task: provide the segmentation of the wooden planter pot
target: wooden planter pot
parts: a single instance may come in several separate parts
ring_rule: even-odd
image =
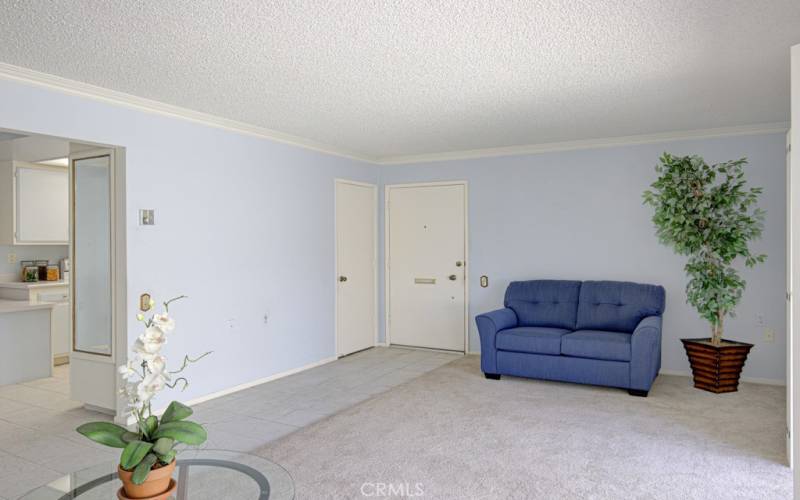
[[[741,372],[753,344],[731,341],[723,339],[720,346],[712,345],[709,338],[701,338],[697,339],[681,339],[689,359],[693,374],[694,387],[715,393],[737,392]]]

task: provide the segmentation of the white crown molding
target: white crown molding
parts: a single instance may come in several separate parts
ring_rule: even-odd
[[[480,149],[416,155],[404,155],[378,158],[377,163],[384,165],[399,165],[472,159],[507,156],[518,156],[567,151],[606,148],[634,145],[658,143],[682,140],[694,140],[723,137],[785,133],[790,127],[789,122],[776,122],[741,126],[668,132],[660,133],[581,140]]]
[[[751,125],[604,138],[535,144],[413,155],[404,155],[377,157],[351,151],[293,135],[168,104],[25,68],[0,62],[0,78],[17,81],[58,91],[63,93],[85,97],[146,112],[182,119],[209,126],[266,139],[336,156],[379,165],[399,165],[506,156],[516,156],[565,151],[616,147],[631,145],[735,136],[755,135],[786,132],[789,128],[789,122],[767,123]]]
[[[0,78],[17,81],[58,91],[64,93],[93,99],[142,111],[183,119],[197,123],[287,144],[323,153],[370,163],[376,163],[376,159],[365,155],[332,146],[312,140],[249,124],[152,100],[65,78],[5,63],[0,62]]]

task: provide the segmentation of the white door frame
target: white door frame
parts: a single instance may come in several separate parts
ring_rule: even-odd
[[[469,205],[468,184],[467,180],[456,180],[452,181],[423,182],[415,183],[385,184],[384,189],[384,283],[385,311],[384,317],[385,325],[385,345],[391,345],[390,313],[390,286],[391,282],[390,265],[390,226],[389,209],[390,191],[394,188],[451,186],[463,186],[464,190],[464,270],[464,353],[469,353],[469,275],[470,261],[468,252],[469,248]]]
[[[800,453],[800,384],[800,342],[796,342],[795,335],[800,329],[800,301],[791,296],[790,302],[792,309],[792,323],[786,331],[792,340],[786,343],[791,346],[791,361],[787,370],[792,379],[790,385],[791,397],[787,404],[791,404],[792,408],[791,442],[792,448],[794,498],[800,498],[800,468],[796,463]],[[790,111],[792,127],[790,131],[790,139],[792,146],[789,154],[791,165],[796,169],[800,163],[800,106],[800,44],[792,47],[790,53],[791,94]],[[797,209],[800,204],[800,176],[792,175],[791,180],[789,204],[792,215],[792,229],[791,233],[792,243],[792,270],[800,269],[800,230],[796,227],[800,221],[800,214]],[[800,276],[795,272],[787,278],[791,281],[791,288],[792,294],[800,289]]]
[[[793,431],[792,404],[793,367],[792,362],[793,340],[792,336],[793,324],[793,312],[792,308],[793,294],[792,274],[793,266],[793,244],[792,239],[793,231],[792,226],[794,218],[792,211],[792,185],[791,158],[791,129],[786,135],[786,251],[786,369],[786,391],[787,401],[786,405],[787,413],[786,435],[787,459],[790,467],[793,467],[794,457],[791,436]]]
[[[371,188],[373,193],[374,220],[373,233],[373,275],[374,279],[373,290],[374,309],[373,322],[373,347],[378,345],[378,269],[377,265],[378,257],[378,186],[374,184],[339,178],[334,178],[334,248],[335,256],[334,293],[334,331],[335,349],[334,356],[339,358],[339,333],[338,288],[339,266],[338,243],[338,229],[336,225],[337,195],[337,186],[341,184],[346,184],[363,187]]]

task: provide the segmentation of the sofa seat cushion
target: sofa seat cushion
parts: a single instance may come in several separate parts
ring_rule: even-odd
[[[496,337],[496,349],[501,350],[528,353],[558,355],[561,353],[561,340],[562,336],[570,332],[570,330],[558,328],[544,327],[518,327],[499,331]]]
[[[561,355],[615,361],[631,361],[631,333],[591,330],[579,330],[563,336],[561,340]]]

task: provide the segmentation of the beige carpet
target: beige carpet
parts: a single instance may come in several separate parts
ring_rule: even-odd
[[[296,480],[297,499],[362,498],[362,492],[375,497],[406,492],[425,499],[666,498],[672,499],[791,498],[791,473],[784,459],[785,388],[744,383],[737,394],[714,395],[691,388],[689,378],[660,376],[647,399],[634,397],[621,390],[504,377],[500,382],[483,379],[477,357],[469,355],[291,435],[255,452],[282,464]]]

